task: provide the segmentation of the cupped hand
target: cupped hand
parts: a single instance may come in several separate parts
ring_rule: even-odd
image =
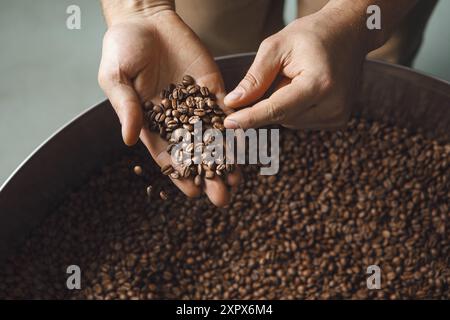
[[[226,128],[254,128],[270,124],[279,124],[291,128],[314,129],[330,129],[342,127],[348,121],[350,110],[351,98],[354,93],[366,51],[353,29],[344,27],[335,28],[326,16],[319,12],[310,16],[296,20],[278,33],[263,41],[251,66],[246,75],[236,88],[225,97],[225,105],[231,108],[242,109],[228,116],[224,122]],[[276,79],[275,90],[268,98],[258,101],[274,83]]]
[[[133,145],[140,138],[160,167],[171,163],[171,157],[166,150],[168,143],[155,133],[143,128],[143,117],[141,105],[148,101],[158,102],[159,98],[159,92],[169,84],[180,82],[184,74],[188,74],[194,77],[200,85],[209,87],[210,91],[216,94],[219,104],[223,106],[224,88],[223,82],[219,69],[211,56],[196,36],[172,10],[166,10],[150,16],[141,17],[135,16],[110,26],[104,37],[102,56],[99,73],[99,83],[109,99],[117,114],[122,126],[122,134],[124,141],[127,145]],[[236,186],[239,180],[239,171],[228,176],[226,183],[217,177],[211,180],[206,179],[204,186],[205,192],[213,203],[218,206],[225,206],[229,201],[230,195],[228,189]],[[191,179],[171,179],[189,197],[198,196],[201,192]]]

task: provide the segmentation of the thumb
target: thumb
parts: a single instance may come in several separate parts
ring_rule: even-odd
[[[133,145],[138,141],[140,132],[142,128],[143,118],[141,104],[137,94],[131,84],[121,81],[119,82],[112,79],[117,77],[99,77],[99,82],[106,95],[110,101],[120,120],[122,128],[122,136],[125,144],[129,146]]]
[[[261,45],[257,53],[253,63],[244,77],[235,89],[228,94],[224,100],[225,107],[234,108],[241,107],[252,103],[262,97],[269,88],[279,72],[281,64],[276,52],[274,49],[271,41],[265,40]]]

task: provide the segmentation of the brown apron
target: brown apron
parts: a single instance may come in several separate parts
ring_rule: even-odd
[[[262,40],[268,36],[280,30],[283,26],[283,11],[284,1],[280,0],[176,0],[176,10],[186,23],[194,30],[215,56],[246,52],[256,51]],[[421,0],[405,18],[385,45],[369,54],[370,58],[377,59],[399,64],[410,65],[418,51],[422,42],[424,29],[437,0]],[[319,11],[329,0],[298,0],[298,18]]]

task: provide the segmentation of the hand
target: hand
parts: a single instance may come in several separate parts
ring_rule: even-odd
[[[332,129],[344,126],[349,118],[351,98],[354,94],[363,61],[367,51],[354,28],[336,27],[332,24],[332,19],[319,11],[318,13],[296,20],[281,31],[263,41],[248,72],[237,88],[225,97],[225,106],[232,108],[239,108],[250,105],[228,116],[224,123],[227,128],[254,128],[270,124],[279,124],[291,128],[316,129]],[[282,78],[277,84],[275,92],[269,97],[254,104],[257,100],[261,98],[278,76]]]
[[[136,144],[139,136],[159,166],[171,163],[171,158],[166,149],[168,143],[157,134],[146,129],[142,129],[143,119],[141,104],[150,100],[159,101],[159,92],[169,84],[179,82],[186,73],[192,75],[200,85],[208,86],[217,96],[219,103],[223,102],[224,92],[223,81],[219,70],[213,59],[194,34],[172,10],[163,10],[150,16],[133,15],[110,27],[104,37],[102,58],[99,73],[99,83],[109,99],[117,114],[121,123],[124,142],[128,145]],[[211,180],[205,179],[205,192],[213,203],[218,206],[225,206],[229,200],[228,187],[217,177]],[[192,179],[173,179],[174,183],[189,197],[199,196],[201,190],[193,184]],[[228,184],[233,187],[237,185],[239,178],[239,172],[228,176]]]

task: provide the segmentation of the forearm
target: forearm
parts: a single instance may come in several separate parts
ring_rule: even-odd
[[[151,16],[160,12],[168,10],[174,10],[175,8],[174,0],[101,0],[102,7],[106,22],[107,22],[108,26],[112,25],[133,17],[138,16],[142,17]]]
[[[397,26],[407,14],[416,4],[418,0],[330,0],[326,6],[321,11],[326,17],[327,22],[330,26],[331,30],[345,30],[347,34],[354,35],[365,46],[365,50],[369,52],[383,45],[389,38]],[[381,15],[381,30],[369,30],[366,25],[368,17],[367,8],[371,5],[376,5],[380,7]]]

